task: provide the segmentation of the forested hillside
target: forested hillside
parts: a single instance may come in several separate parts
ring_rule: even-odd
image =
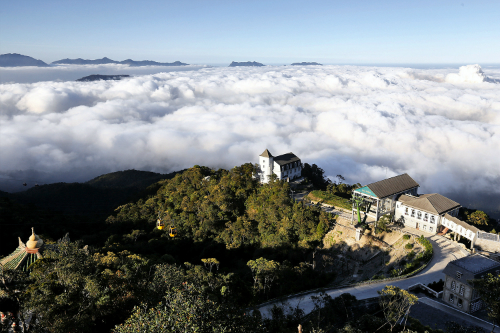
[[[163,179],[169,179],[175,176],[176,173],[162,174],[152,172],[133,170],[126,170],[105,174],[84,183],[56,183],[37,186],[21,192],[1,194],[0,196],[8,197],[21,204],[32,204],[41,209],[45,209],[60,212],[71,215],[88,216],[96,217],[97,216],[108,215],[118,206],[132,200],[137,200],[148,193],[140,193],[146,190],[149,186]]]
[[[188,238],[198,242],[212,239],[219,243],[225,244],[227,248],[237,248],[244,245],[256,244],[263,248],[284,246],[294,248],[311,248],[315,242],[320,241],[328,229],[328,214],[305,206],[301,203],[294,203],[290,197],[290,189],[287,183],[276,181],[263,186],[256,180],[252,178],[253,165],[247,164],[228,170],[213,171],[204,167],[194,167],[177,176],[173,180],[159,182],[162,186],[155,195],[148,199],[125,205],[119,208],[117,214],[108,218],[107,223],[134,222],[143,222],[153,227],[158,215],[169,225],[175,225],[181,238]]]
[[[298,323],[304,324],[304,332],[365,332],[376,326],[379,332],[390,332],[380,307],[358,302],[347,293],[333,300],[324,294],[315,299],[314,313],[306,317],[299,308],[274,307],[271,318],[262,318],[258,311],[251,311],[252,306],[275,297],[326,285],[336,276],[315,263],[315,254],[332,222],[330,216],[316,207],[311,207],[292,201],[288,182],[273,180],[264,186],[252,177],[254,166],[249,163],[229,170],[217,170],[196,166],[149,186],[140,199],[117,207],[113,214],[105,218],[62,214],[16,203],[8,198],[0,198],[1,257],[13,251],[17,245],[17,235],[25,242],[32,225],[48,247],[42,258],[31,264],[28,271],[0,269],[0,311],[18,313],[18,317],[7,317],[0,325],[6,331],[13,322],[25,332],[160,332],[296,332]],[[126,173],[97,178],[91,181],[93,188],[128,187],[122,180]],[[408,326],[418,332],[437,332],[409,318]],[[158,217],[167,227],[160,231],[155,226]],[[168,235],[171,226],[178,230],[175,238]],[[56,242],[67,231],[72,239],[64,238]],[[134,181],[128,172],[128,178],[133,185]]]
[[[80,242],[61,243],[57,252],[47,252],[45,258],[33,264],[31,274],[16,277],[26,283],[22,296],[17,295],[20,308],[33,309],[41,315],[40,327],[51,325],[54,332],[85,331],[100,325],[108,330],[124,321],[131,313],[134,306],[152,307],[165,298],[178,301],[196,295],[234,311],[238,325],[249,325],[248,321],[239,315],[239,309],[277,296],[325,285],[333,276],[313,267],[312,253],[330,227],[330,216],[318,209],[292,201],[288,182],[275,181],[262,185],[252,177],[254,165],[246,164],[229,170],[215,170],[197,166],[150,186],[141,199],[118,207],[106,220],[60,214],[21,205],[7,198],[2,198],[0,223],[7,232],[2,234],[2,238],[9,237],[0,255],[7,255],[17,247],[17,235],[26,241],[32,224],[46,243],[52,243],[66,231],[73,240],[81,239]],[[93,189],[116,188],[113,176],[91,181]],[[167,226],[163,231],[154,227],[159,216]],[[177,236],[173,238],[169,236],[169,226],[177,228]],[[187,282],[189,295],[179,291]],[[88,304],[88,309],[81,312],[81,304]],[[91,245],[86,251],[81,249],[84,244]],[[60,299],[62,290],[67,297]],[[56,276],[67,276],[63,281]]]

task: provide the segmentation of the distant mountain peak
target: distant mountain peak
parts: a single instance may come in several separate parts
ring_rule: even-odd
[[[255,66],[259,67],[261,66],[265,66],[264,64],[253,61],[254,62],[249,61],[245,62],[237,62],[233,61],[229,66],[230,67],[247,66],[253,67]]]
[[[189,64],[179,62],[181,61],[176,61],[172,63],[164,63],[148,60],[139,61],[135,61],[131,59],[127,59],[123,61],[115,61],[107,57],[104,57],[100,59],[91,60],[78,58],[76,59],[64,59],[52,62],[52,64],[84,65],[90,65],[113,64],[118,64],[127,65],[135,67],[146,66],[184,66]]]
[[[293,63],[290,65],[295,66],[302,66],[317,65],[322,66],[322,64],[315,62],[302,62],[300,63]]]
[[[0,55],[0,67],[14,67],[29,66],[44,67],[48,67],[49,65],[42,61],[34,58],[16,53],[9,53]]]
[[[131,76],[129,75],[102,75],[94,74],[75,80],[81,82],[86,82],[104,80],[121,80],[122,78],[126,78]]]

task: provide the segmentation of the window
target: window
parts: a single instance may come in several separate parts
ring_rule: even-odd
[[[456,282],[454,281],[452,281],[451,286],[451,290],[454,291],[455,291],[456,287]]]
[[[425,212],[423,220],[426,221],[428,221],[428,214],[426,213]]]
[[[411,217],[415,217],[415,211],[413,208],[411,212]]]
[[[460,285],[459,294],[463,296],[465,291],[465,289],[464,285]]]
[[[406,215],[410,214],[408,213],[409,209],[407,206],[405,209],[405,215]]]
[[[479,300],[477,301],[472,303],[471,306],[471,312],[474,312],[481,309],[483,304],[481,300]]]
[[[457,271],[456,274],[456,278],[459,279],[461,278],[462,274],[461,272]]]
[[[423,225],[423,230],[427,231],[425,230],[427,230],[427,226],[425,225]]]
[[[430,223],[435,224],[435,216],[433,215],[431,215],[430,219]]]
[[[430,227],[429,230],[431,232],[433,232],[433,227]]]
[[[422,218],[422,214],[419,210],[417,213],[417,218],[420,219]]]
[[[449,302],[452,303],[454,303],[454,295],[452,294],[450,294]]]
[[[457,303],[458,307],[462,307],[463,306],[463,302],[461,298],[458,298],[458,302]]]

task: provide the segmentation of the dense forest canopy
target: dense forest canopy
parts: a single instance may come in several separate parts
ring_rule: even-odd
[[[253,164],[244,164],[228,171],[222,169],[215,171],[208,168],[195,166],[170,180],[160,182],[162,186],[155,195],[147,199],[125,205],[117,209],[117,214],[108,218],[107,223],[141,222],[153,228],[158,216],[169,225],[175,226],[180,237],[201,241],[212,240],[225,244],[227,248],[237,248],[244,245],[258,244],[261,248],[282,246],[310,248],[320,241],[328,229],[330,217],[324,212],[293,201],[290,197],[290,189],[288,183],[275,180],[263,185],[253,177],[254,169]]]

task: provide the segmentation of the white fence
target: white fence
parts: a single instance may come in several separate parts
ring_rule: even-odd
[[[496,234],[483,232],[478,231],[477,234],[478,239],[484,239],[486,240],[500,242],[500,236]]]

